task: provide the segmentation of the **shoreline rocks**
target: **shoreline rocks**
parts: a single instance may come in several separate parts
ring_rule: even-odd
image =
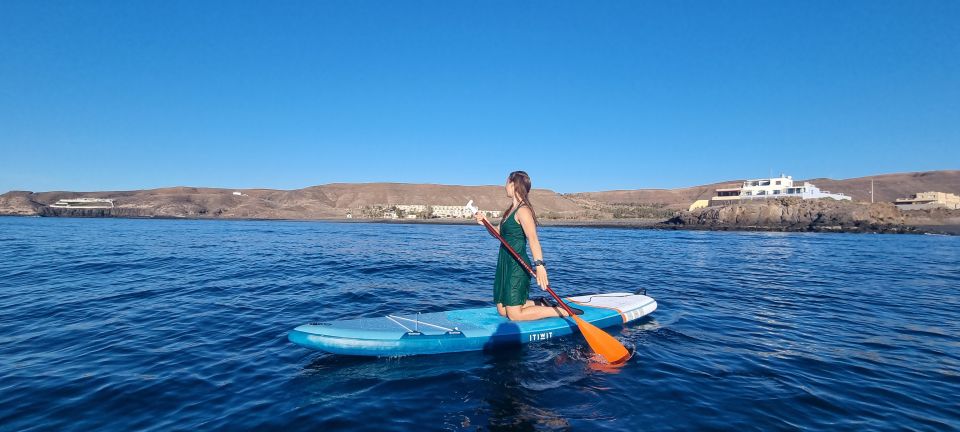
[[[918,231],[908,224],[906,215],[890,203],[864,203],[826,199],[812,200],[804,200],[797,198],[776,198],[756,202],[709,207],[680,213],[663,224],[668,227],[695,229],[794,231],[907,233]]]

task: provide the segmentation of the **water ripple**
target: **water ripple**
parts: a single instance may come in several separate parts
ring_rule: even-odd
[[[367,359],[312,352],[286,342],[286,331],[303,322],[484,306],[489,302],[498,246],[480,227],[288,222],[0,218],[0,430],[176,430],[201,429],[372,430],[688,430],[711,429],[774,430],[821,429],[960,430],[960,288],[960,237],[662,231],[547,227],[540,231],[554,286],[564,294],[648,290],[661,307],[654,315],[613,332],[634,354],[629,363],[615,371],[591,367],[589,347],[579,338],[568,338],[503,352]]]

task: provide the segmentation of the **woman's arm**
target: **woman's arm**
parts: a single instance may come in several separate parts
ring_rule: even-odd
[[[533,215],[529,208],[525,207],[521,207],[517,212],[516,217],[523,229],[532,253],[534,261],[543,260],[543,255],[536,231],[536,224],[534,220]],[[541,265],[535,267],[537,283],[541,288],[545,290],[549,283],[545,266]]]

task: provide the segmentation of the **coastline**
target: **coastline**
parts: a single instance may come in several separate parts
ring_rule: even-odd
[[[861,192],[863,182],[883,181],[877,203],[857,197],[852,200],[808,199],[784,196],[758,200],[720,202],[703,207],[704,198],[712,195],[722,183],[670,190],[645,189],[561,194],[547,189],[533,189],[531,195],[538,206],[541,225],[547,227],[595,227],[600,228],[733,231],[915,233],[960,235],[960,209],[941,208],[903,209],[893,203],[894,198],[921,190],[956,190],[960,185],[960,170],[893,174],[843,180],[816,179],[836,192]],[[493,216],[505,205],[502,186],[474,186],[392,183],[334,183],[292,190],[207,188],[182,186],[143,190],[84,192],[54,191],[45,192],[11,191],[0,195],[0,215],[54,217],[223,220],[268,220],[323,221],[341,223],[381,223],[458,225],[475,223],[463,218],[462,203],[469,199]],[[398,203],[436,203],[416,208]],[[415,214],[419,219],[404,218]],[[73,202],[74,207],[60,202]],[[432,215],[439,219],[423,219]]]
[[[722,232],[775,232],[798,233],[851,233],[874,234],[916,234],[960,236],[960,224],[884,226],[824,226],[808,227],[741,225],[691,225],[673,224],[661,219],[645,218],[636,219],[549,219],[540,221],[540,227],[575,228],[644,229],[659,230],[713,231]],[[472,219],[376,219],[354,218],[246,218],[212,217],[143,216],[50,216],[1,214],[0,217],[87,219],[133,219],[156,220],[243,221],[268,222],[272,221],[295,222],[351,223],[415,225],[477,225]]]
[[[85,219],[132,219],[155,220],[188,220],[211,221],[219,220],[226,221],[265,221],[310,222],[387,224],[424,225],[478,225],[473,219],[453,219],[449,218],[427,219],[383,219],[361,218],[259,218],[225,217],[164,216],[78,216],[74,215],[66,216],[48,216],[34,215],[0,214],[0,217],[19,218]],[[594,219],[589,220],[565,219],[541,219],[539,226],[558,227],[592,227],[615,228],[661,228],[666,220],[660,219],[614,219],[610,220]],[[490,219],[495,226],[500,219]]]

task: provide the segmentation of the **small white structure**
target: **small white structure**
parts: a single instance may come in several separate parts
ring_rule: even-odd
[[[804,199],[830,198],[837,200],[851,200],[852,198],[841,193],[831,193],[827,191],[822,191],[814,185],[808,182],[804,182],[800,185],[795,184],[791,176],[780,175],[779,177],[744,181],[740,188],[722,188],[716,190],[717,195],[713,197],[712,201],[722,202],[729,201],[761,199],[785,197],[796,197]]]
[[[234,191],[233,193],[232,191],[232,195],[237,196],[243,196],[243,194],[242,193],[238,191]]]
[[[88,198],[77,198],[73,199],[62,199],[51,205],[48,207],[57,208],[72,208],[95,209],[115,208],[114,199]]]

